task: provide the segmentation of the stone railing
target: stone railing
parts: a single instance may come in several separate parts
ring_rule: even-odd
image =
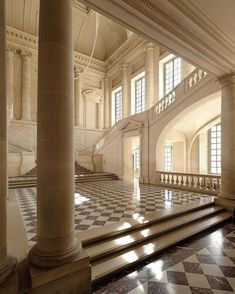
[[[104,135],[95,146],[95,151],[99,150],[104,144],[118,133],[119,127],[118,127],[120,122],[122,121],[120,121],[118,122],[108,131],[106,131]]]
[[[156,174],[156,181],[157,185],[161,186],[181,189],[189,191],[214,195],[218,195],[220,191],[221,183],[221,177],[216,175],[197,174],[183,173],[169,172],[161,171],[157,171]]]
[[[164,96],[161,100],[159,100],[157,104],[153,106],[150,110],[150,116],[152,119],[162,112],[166,109],[177,100],[178,97],[185,95],[189,91],[194,88],[197,84],[205,78],[207,74],[206,72],[202,70],[197,68],[190,74],[179,84],[170,92]]]

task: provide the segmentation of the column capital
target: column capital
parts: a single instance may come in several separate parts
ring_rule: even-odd
[[[17,51],[19,52],[19,53],[22,58],[31,58],[32,56],[32,52],[29,51],[24,49],[21,49]]]
[[[233,85],[235,85],[235,73],[231,74],[228,74],[218,77],[218,80],[222,88],[226,86]]]
[[[81,75],[82,75],[84,71],[83,71],[82,67],[75,65],[74,68],[74,72],[75,78],[81,77]]]
[[[151,51],[155,50],[156,46],[152,43],[150,42],[149,41],[146,45],[144,50],[147,51],[153,50]]]
[[[128,63],[125,63],[121,64],[121,70],[124,72],[128,71],[129,68],[129,64]]]
[[[13,56],[17,51],[15,48],[11,47],[7,47],[6,51],[7,49],[7,53],[11,53]]]

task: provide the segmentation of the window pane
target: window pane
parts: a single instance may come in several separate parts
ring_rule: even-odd
[[[144,111],[145,109],[145,77],[142,77],[135,81],[135,113],[139,113]]]
[[[213,126],[210,130],[210,167],[211,173],[218,174],[222,173],[221,172],[221,125],[215,125],[217,126]]]
[[[175,87],[180,83],[181,79],[181,59],[182,58],[176,57],[164,64],[164,93],[165,95],[168,93]]]

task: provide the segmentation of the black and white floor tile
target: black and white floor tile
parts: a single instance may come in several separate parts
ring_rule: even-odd
[[[142,215],[155,211],[163,209],[186,204],[208,198],[212,197],[204,195],[189,192],[162,188],[152,185],[143,185],[135,183],[131,183],[115,180],[113,181],[108,181],[84,183],[75,184],[75,231],[82,231],[119,222],[125,219],[135,218]],[[31,246],[35,242],[36,228],[36,188],[24,188],[22,189],[17,189],[16,193],[20,208],[28,240]]]
[[[228,223],[225,227],[198,239],[186,242],[180,247],[179,246],[167,252],[160,258],[125,276],[112,281],[93,292],[99,294],[109,294],[113,293],[118,294],[158,294],[226,294],[235,293],[235,226]]]

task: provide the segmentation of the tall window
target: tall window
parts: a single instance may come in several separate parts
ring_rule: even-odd
[[[172,146],[165,146],[165,171],[172,171],[173,169],[173,165],[172,150]]]
[[[114,100],[115,116],[115,123],[122,119],[122,90],[119,90],[114,93]]]
[[[221,172],[221,125],[219,124],[214,126],[210,129],[210,137],[209,135],[210,141],[210,169],[211,173],[216,174],[220,174]]]
[[[180,83],[181,79],[181,58],[177,57],[174,58],[164,64],[164,94],[166,95],[168,93]]]
[[[145,76],[144,76],[136,80],[135,81],[135,113],[139,113],[144,111],[145,109]]]

